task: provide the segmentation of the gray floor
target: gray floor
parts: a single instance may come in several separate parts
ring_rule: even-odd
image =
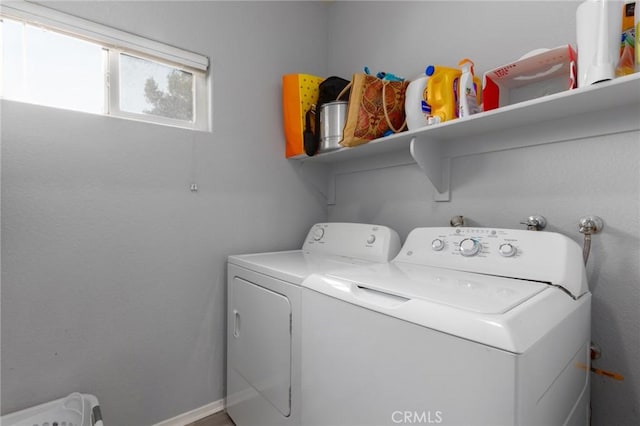
[[[235,426],[233,422],[225,412],[220,412],[197,421],[187,426]]]

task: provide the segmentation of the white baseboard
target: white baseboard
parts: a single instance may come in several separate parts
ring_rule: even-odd
[[[193,410],[155,424],[154,426],[185,426],[203,418],[221,411],[225,409],[225,401],[223,398]]]

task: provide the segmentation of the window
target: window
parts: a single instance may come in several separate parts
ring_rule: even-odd
[[[124,111],[138,114],[143,113],[181,120],[191,121],[193,117],[193,75],[185,71],[123,53],[119,54],[120,70],[120,108]]]
[[[40,6],[27,3],[2,6],[2,60],[0,93],[4,98],[55,107],[104,114],[202,130],[208,130],[208,99],[207,78],[208,58],[77,18]]]

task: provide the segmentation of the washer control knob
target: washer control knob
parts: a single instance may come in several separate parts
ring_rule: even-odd
[[[480,248],[479,242],[471,238],[466,238],[461,241],[459,247],[461,255],[466,257],[470,257],[475,255],[479,252]]]
[[[366,241],[367,244],[373,244],[376,240],[376,236],[373,234],[371,234]]]
[[[324,229],[320,228],[316,228],[313,232],[313,239],[316,241],[318,241],[322,239],[324,235]]]
[[[516,247],[509,243],[504,243],[499,246],[499,252],[501,256],[506,257],[511,257],[515,255],[517,251]]]
[[[441,239],[437,238],[432,241],[432,249],[435,251],[441,251],[444,249],[445,245],[444,241]]]

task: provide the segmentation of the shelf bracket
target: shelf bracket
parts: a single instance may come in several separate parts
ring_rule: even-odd
[[[446,157],[441,159],[442,167],[441,174],[442,182],[442,186],[443,190],[441,191],[434,187],[434,201],[441,202],[446,202],[450,201],[450,179],[451,161],[451,157]]]
[[[435,201],[450,201],[450,179],[451,157],[442,157],[442,142],[434,139],[413,137],[410,144],[410,151],[413,158],[431,182],[435,189],[434,198]]]

